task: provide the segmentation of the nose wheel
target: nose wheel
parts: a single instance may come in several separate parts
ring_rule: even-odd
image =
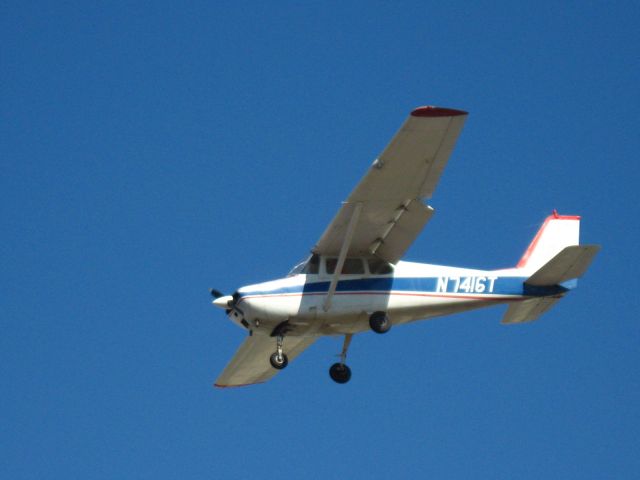
[[[283,345],[284,335],[276,335],[276,351],[270,357],[270,363],[274,369],[280,370],[284,369],[288,364],[288,359],[287,355],[283,351]]]
[[[351,371],[349,367],[345,364],[348,348],[351,342],[353,334],[346,334],[342,350],[340,355],[340,362],[334,364],[330,367],[329,372],[331,379],[335,381],[336,383],[341,384],[347,383],[351,377]]]
[[[288,358],[286,354],[282,353],[279,356],[278,352],[274,352],[270,357],[270,362],[273,368],[280,370],[284,369],[288,364]]]

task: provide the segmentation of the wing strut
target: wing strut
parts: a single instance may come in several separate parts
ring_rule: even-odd
[[[329,310],[332,298],[335,293],[338,281],[341,274],[348,250],[351,244],[360,213],[362,209],[363,204],[359,202],[355,204],[344,238],[338,258],[336,267],[323,305],[323,309],[325,312]]]

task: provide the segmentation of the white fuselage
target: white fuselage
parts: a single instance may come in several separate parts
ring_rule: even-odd
[[[503,303],[519,301],[536,296],[560,295],[564,292],[556,287],[533,292],[523,284],[528,274],[517,268],[490,271],[460,268],[409,262],[398,262],[391,273],[381,274],[341,274],[329,306],[326,301],[332,276],[322,270],[313,274],[296,274],[285,278],[247,286],[238,290],[235,306],[229,313],[231,319],[245,328],[263,333],[269,333],[276,325],[288,320],[292,328],[290,335],[311,335],[355,333],[369,329],[368,320],[371,313],[378,311],[386,312],[394,325],[415,321]]]

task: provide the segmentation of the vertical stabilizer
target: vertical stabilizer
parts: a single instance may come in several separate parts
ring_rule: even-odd
[[[555,256],[566,247],[579,244],[580,216],[574,216],[560,215],[554,210],[553,214],[547,217],[534,238],[518,263],[516,267],[532,273],[535,272]]]

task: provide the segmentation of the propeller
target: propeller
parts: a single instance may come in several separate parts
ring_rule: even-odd
[[[216,299],[221,297],[225,295],[219,291],[215,289],[211,288],[209,291],[213,298]]]
[[[225,295],[221,292],[213,288],[209,290],[211,295],[214,299],[212,303],[216,306],[224,309],[227,314],[232,310],[239,310],[235,305],[236,301],[237,303],[238,296],[237,292],[232,295]]]

